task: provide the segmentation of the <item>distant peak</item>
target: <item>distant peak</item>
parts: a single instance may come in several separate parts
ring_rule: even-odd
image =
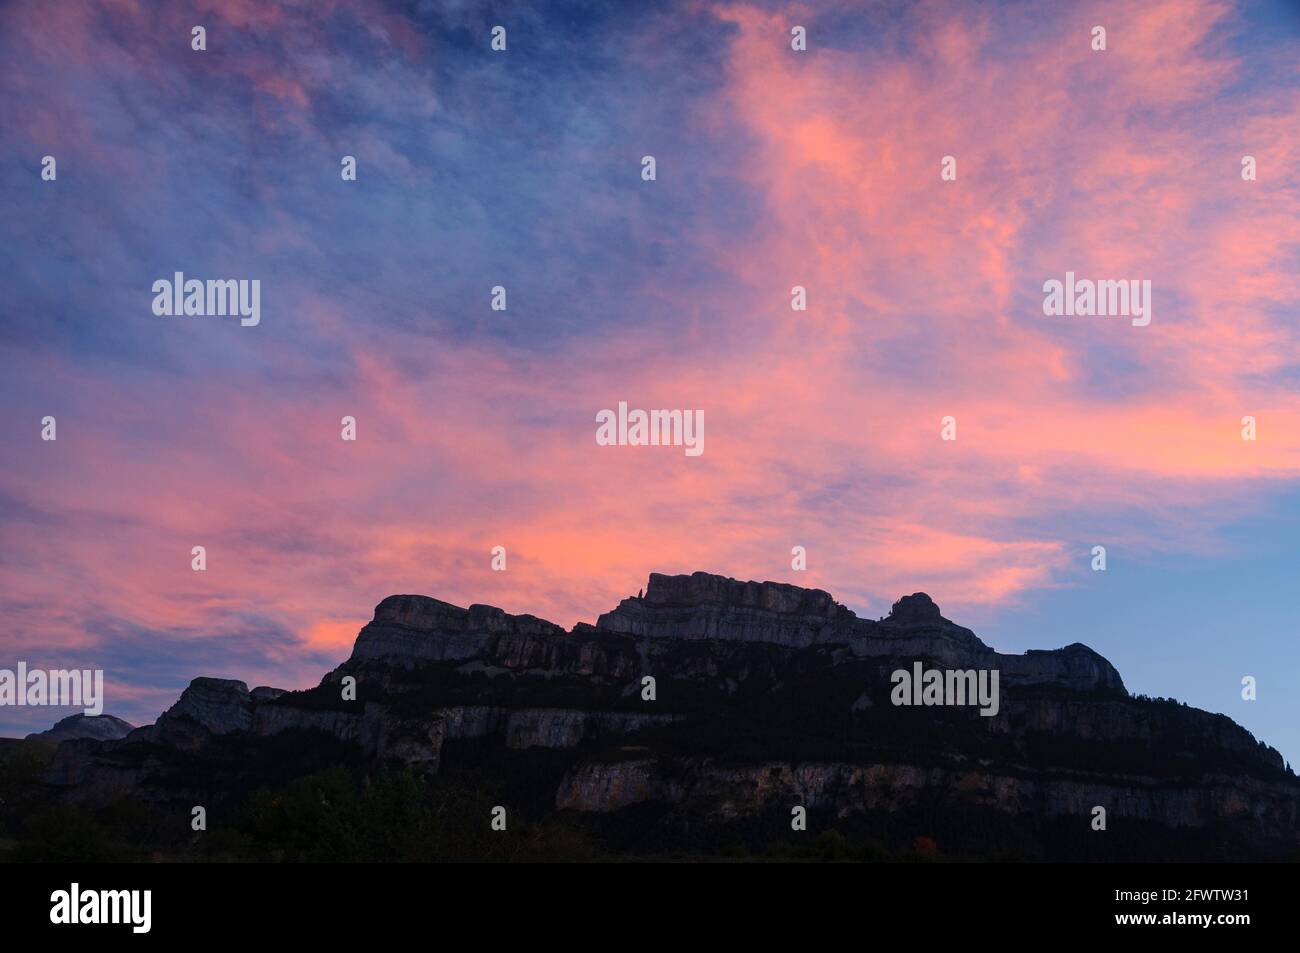
[[[61,720],[47,731],[28,735],[28,739],[37,738],[59,741],[87,738],[98,740],[116,740],[124,737],[134,728],[130,723],[111,715],[87,715],[83,713],[76,713]]]

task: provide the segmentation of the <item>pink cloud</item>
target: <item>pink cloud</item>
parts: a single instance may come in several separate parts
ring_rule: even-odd
[[[1213,40],[1229,11],[1222,3],[1159,3],[1069,12],[1059,41],[1007,49],[990,12],[951,18],[940,4],[909,8],[905,27],[921,43],[919,55],[819,47],[800,57],[788,49],[789,17],[738,4],[717,11],[735,29],[721,91],[691,115],[705,132],[737,124],[754,146],[735,173],[758,199],[756,226],[712,254],[727,291],[704,301],[656,288],[681,317],[677,335],[640,327],[595,332],[564,353],[405,335],[350,323],[345,307],[298,288],[310,328],[345,352],[348,364],[325,388],[197,376],[187,384],[185,432],[158,414],[175,382],[143,374],[126,383],[55,365],[49,377],[88,401],[89,414],[4,478],[27,504],[68,518],[55,532],[30,532],[0,575],[9,597],[9,647],[84,646],[84,620],[101,614],[216,639],[215,623],[248,606],[297,634],[282,666],[314,680],[294,651],[342,655],[372,605],[390,592],[422,592],[463,604],[481,600],[571,625],[638,589],[648,571],[707,570],[821,586],[871,614],[904,593],[927,588],[954,618],[967,606],[1002,605],[1059,582],[1082,551],[1063,515],[1147,508],[1162,530],[1132,532],[1133,545],[1203,547],[1205,529],[1178,509],[1194,509],[1208,524],[1240,510],[1243,489],[1264,492],[1300,473],[1300,398],[1269,376],[1296,364],[1296,332],[1276,315],[1300,299],[1293,256],[1300,239],[1300,203],[1283,170],[1295,169],[1300,96],[1272,90],[1232,109],[1215,105],[1240,65]],[[1153,278],[1157,311],[1150,328],[1132,328],[1125,319],[1045,318],[1040,283],[1069,269],[1096,276]],[[598,448],[594,414],[622,399],[636,406],[705,409],[706,454],[692,460],[676,448]],[[314,82],[254,61],[236,71],[305,125]],[[289,216],[249,240],[262,253],[307,247],[315,239]],[[264,4],[213,6],[230,25],[270,29],[277,17]],[[1091,20],[1108,23],[1111,50],[1095,56],[1086,44]],[[287,382],[312,372],[312,356],[281,354]],[[379,25],[399,50],[422,42],[397,22]],[[1261,181],[1241,182],[1238,161],[1246,151],[1260,157]],[[338,439],[341,415],[356,415],[361,437],[354,446]],[[809,548],[809,572],[789,570],[791,546]],[[189,548],[208,546],[209,571],[190,571]],[[789,310],[793,284],[808,287],[809,312]],[[1259,441],[1240,440],[1242,415],[1259,417]],[[958,182],[939,181],[940,158],[957,156]],[[958,441],[939,440],[942,416],[958,418]],[[509,570],[491,571],[489,549],[507,547]],[[69,48],[96,56],[74,29]],[[1126,369],[1107,386],[1097,370]]]

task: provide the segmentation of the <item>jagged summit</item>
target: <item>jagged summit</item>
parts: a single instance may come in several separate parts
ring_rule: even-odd
[[[408,663],[520,657],[529,653],[549,659],[578,638],[597,638],[616,635],[654,642],[715,640],[727,642],[769,643],[793,649],[821,646],[846,646],[855,657],[913,656],[956,667],[999,667],[1009,678],[1030,683],[1057,683],[1073,689],[1125,692],[1120,674],[1099,654],[1046,650],[1014,656],[997,654],[971,631],[944,618],[931,597],[919,592],[898,599],[887,618],[877,621],[860,618],[825,591],[785,583],[744,581],[706,572],[672,575],[651,572],[644,592],[599,615],[594,626],[581,624],[569,630],[531,615],[513,615],[495,607],[477,604],[464,609],[428,596],[393,595],[378,604],[373,620],[359,633],[349,663],[359,663],[369,659],[398,659]]]

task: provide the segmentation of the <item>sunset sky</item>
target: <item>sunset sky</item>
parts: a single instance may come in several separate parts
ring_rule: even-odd
[[[1119,3],[535,3],[213,0],[190,2],[10,0],[0,17],[0,667],[104,668],[109,713],[147,724],[198,674],[301,689],[341,661],[380,598],[405,591],[535,614],[564,625],[593,620],[658,572],[703,571],[824,588],[862,616],[881,617],[899,595],[920,590],[1002,652],[1086,642],[1116,664],[1130,689],[1224,712],[1300,763],[1300,4],[1159,0]],[[153,315],[151,284],[180,270],[188,277],[260,279],[262,321]],[[623,400],[638,408],[702,408],[706,449],[597,447],[595,414]],[[1153,321],[1043,315],[1043,282],[1066,275],[1152,281]],[[42,730],[68,710],[0,708],[0,735]],[[1258,678],[1258,701],[1240,700],[1242,675]],[[489,49],[492,25],[507,27],[507,52]],[[807,287],[808,311],[791,311],[791,286]],[[1107,546],[1107,572],[1090,570],[1092,546]],[[358,441],[340,440],[342,416],[357,417]],[[793,25],[807,26],[808,51],[790,49]],[[190,570],[192,546],[207,547],[207,572]],[[942,156],[957,158],[957,181],[940,181]],[[808,571],[790,570],[794,545],[807,547]],[[494,545],[507,547],[508,570],[490,570]],[[341,180],[342,156],[357,157],[357,181]],[[642,181],[641,156],[657,158],[657,181]],[[495,285],[508,289],[508,311],[489,308]],[[193,25],[206,26],[207,51],[190,49]],[[57,441],[41,441],[43,416],[57,417]],[[1090,48],[1092,26],[1106,26],[1107,51]],[[1258,180],[1242,181],[1242,156],[1256,157]],[[1258,440],[1241,439],[1242,416],[1257,418]],[[57,181],[41,181],[44,155],[57,158]],[[956,417],[958,440],[939,439],[946,415]]]

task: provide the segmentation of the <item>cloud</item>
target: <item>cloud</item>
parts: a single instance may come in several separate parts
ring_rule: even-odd
[[[1285,52],[1255,40],[1228,3],[1156,3],[1046,11],[1021,5],[808,6],[809,52],[789,50],[789,16],[768,5],[702,4],[636,17],[599,7],[520,13],[505,60],[485,52],[483,15],[469,5],[211,4],[207,58],[188,51],[188,19],[140,5],[59,6],[56,30],[21,2],[0,10],[5,170],[31,181],[0,198],[14,318],[0,334],[6,426],[0,482],[0,609],[6,654],[43,652],[60,665],[100,658],[138,721],[193,674],[217,674],[301,688],[342,657],[371,606],[393,591],[491,603],[573,624],[640,588],[648,572],[705,570],[823,587],[870,616],[917,588],[932,592],[951,618],[1065,584],[1097,540],[1154,555],[1211,549],[1218,526],[1268,506],[1300,469],[1295,369],[1300,197],[1292,180],[1300,105],[1293,64],[1259,76],[1258,60]],[[149,283],[174,272],[262,279],[263,325],[152,317]],[[1044,317],[1041,283],[1064,274],[1153,280],[1156,317],[1145,329],[1121,319]],[[634,406],[705,410],[707,452],[596,446],[594,414],[623,400]],[[60,156],[58,187],[38,183],[37,162],[48,150]],[[1092,21],[1108,23],[1109,50],[1093,54],[1086,41]],[[60,440],[43,444],[35,420],[56,413]],[[358,182],[339,180],[340,155],[360,157]],[[1243,153],[1260,159],[1259,182],[1239,179]],[[659,158],[659,181],[639,180],[641,155]],[[790,572],[791,546],[808,547],[808,573]],[[1258,416],[1260,440],[1239,439],[1242,415]],[[493,285],[508,286],[509,311],[488,309]],[[957,157],[958,181],[939,181],[941,156]],[[208,547],[208,571],[190,571],[191,546]],[[343,414],[358,419],[356,444],[338,438]],[[789,310],[794,284],[808,288],[808,312]],[[508,571],[489,569],[493,545],[508,548]],[[943,416],[957,417],[958,441],[938,439]]]

